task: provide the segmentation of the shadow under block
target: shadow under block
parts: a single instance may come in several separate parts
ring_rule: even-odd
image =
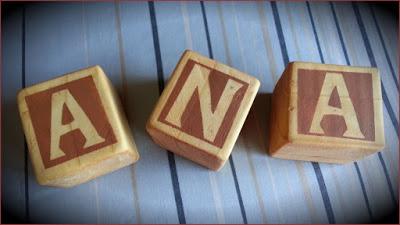
[[[146,126],[147,131],[156,143],[169,150],[213,170],[218,170],[224,165],[230,154],[259,88],[259,83],[257,79],[232,68],[191,51],[186,50],[183,54],[171,76],[168,83],[156,105]]]
[[[63,187],[68,187],[76,185],[131,164],[137,161],[139,157],[138,153],[116,92],[111,83],[99,66],[89,68],[68,74],[21,90],[18,95],[18,105],[33,167],[39,184],[44,185]]]
[[[384,148],[385,143],[383,125],[382,100],[379,72],[376,68],[342,66],[312,63],[294,62],[288,65],[275,87],[272,98],[272,111],[270,119],[270,140],[269,153],[274,157],[286,159],[333,163],[344,163],[357,160],[363,157],[376,152]]]

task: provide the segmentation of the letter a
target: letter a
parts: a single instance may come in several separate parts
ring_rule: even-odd
[[[200,109],[202,118],[203,136],[206,140],[214,141],[220,127],[227,111],[233,99],[234,94],[244,85],[231,79],[227,82],[220,98],[214,112],[212,111],[211,92],[209,82],[210,69],[195,64],[187,80],[166,117],[167,121],[181,128],[181,117],[195,91],[198,90],[200,103]]]
[[[79,105],[75,99],[68,90],[63,90],[53,94],[51,101],[52,108],[51,119],[51,139],[50,160],[56,159],[65,155],[65,153],[61,150],[60,145],[60,137],[63,135],[76,129],[79,129],[82,133],[86,140],[85,139],[84,149],[91,146],[105,141],[105,139],[100,136],[90,121],[85,113]],[[71,123],[62,125],[62,116],[64,103],[71,113],[74,119]]]
[[[342,74],[338,73],[326,73],[325,79],[323,84],[316,108],[315,113],[311,125],[310,132],[312,133],[325,134],[321,126],[321,121],[325,115],[338,115],[343,117],[347,128],[343,135],[344,137],[359,138],[365,138],[361,131],[357,118],[354,107],[351,101],[347,88]],[[341,105],[341,108],[333,107],[328,104],[333,91],[336,86],[339,97]]]

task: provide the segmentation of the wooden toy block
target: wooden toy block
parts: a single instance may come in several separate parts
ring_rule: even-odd
[[[200,55],[195,52],[187,50],[183,54],[147,123],[146,129],[154,141],[161,146],[175,153],[214,170],[220,169],[228,158],[230,154],[259,88],[259,81],[253,77],[220,63]]]
[[[133,163],[137,161],[139,157],[133,138],[119,101],[118,96],[109,80],[99,66],[89,68],[68,74],[21,90],[18,95],[18,104],[21,118],[34,170],[39,184],[51,186],[66,187],[74,186]]]
[[[270,120],[270,140],[269,153],[274,157],[286,159],[333,163],[344,163],[357,160],[384,148],[385,143],[383,125],[382,99],[379,73],[377,68],[355,67],[298,62],[294,62],[289,64],[275,87],[272,98],[272,110]]]

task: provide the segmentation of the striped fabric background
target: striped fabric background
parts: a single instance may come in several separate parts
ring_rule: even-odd
[[[354,223],[375,221],[398,209],[398,174],[399,154],[398,127],[399,91],[398,68],[398,17],[385,8],[359,3],[219,2],[196,2],[78,3],[2,4],[2,116],[3,121],[2,168],[2,197],[3,219],[18,218],[21,222],[58,223],[303,223]],[[96,64],[101,65],[119,91],[141,158],[138,163],[71,189],[61,189],[38,186],[34,177],[17,111],[16,93],[20,89],[56,76]],[[384,105],[385,150],[355,163],[337,165],[281,160],[269,157],[266,153],[270,95],[286,64],[296,60],[346,65],[378,67],[381,73]],[[164,86],[184,49],[192,49],[257,77],[261,82],[259,93],[228,161],[220,172],[213,172],[162,149],[152,142],[144,129],[145,123]]]

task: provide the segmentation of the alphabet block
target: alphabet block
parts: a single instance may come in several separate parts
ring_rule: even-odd
[[[223,166],[230,154],[259,88],[259,81],[253,77],[191,51],[186,50],[183,54],[157,104],[147,124],[146,129],[154,141],[162,147],[211,169],[217,170]]]
[[[111,83],[98,65],[89,68],[68,74],[21,90],[18,95],[18,104],[21,118],[34,170],[39,184],[44,185],[63,187],[70,187],[87,181],[99,176],[136,162],[139,156],[129,128],[117,95]]]
[[[344,163],[357,160],[384,148],[385,143],[383,125],[382,100],[379,72],[376,68],[342,66],[299,62],[294,62],[289,64],[275,87],[272,98],[272,110],[270,120],[270,141],[269,152],[272,156],[285,159],[301,160],[332,163]]]

